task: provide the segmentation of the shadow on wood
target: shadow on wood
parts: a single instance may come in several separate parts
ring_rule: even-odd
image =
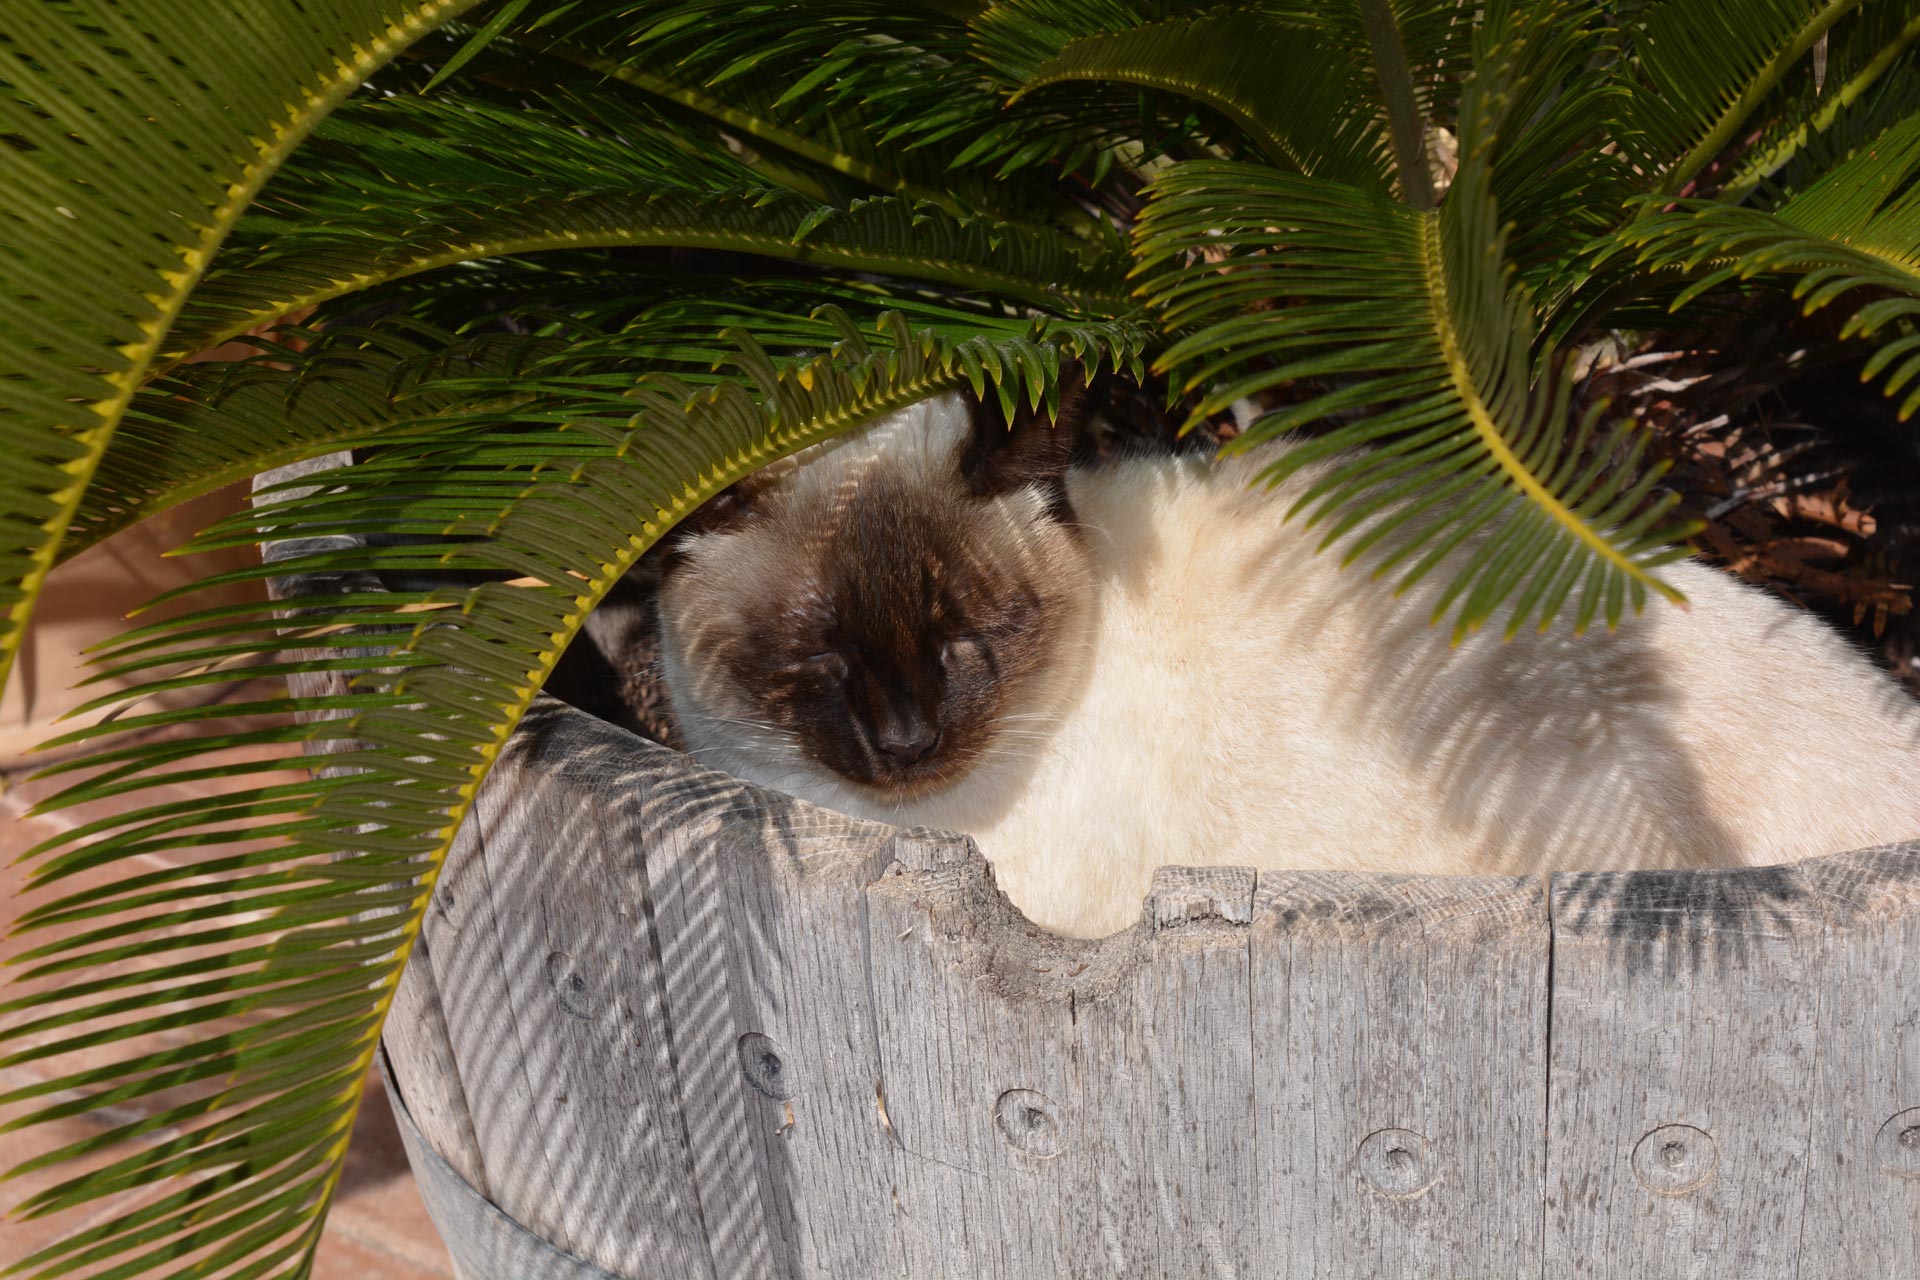
[[[503,757],[454,853],[387,1038],[400,1088],[431,1145],[508,1215],[575,1257],[618,1275],[875,1276],[1907,1276],[1920,1267],[1920,1041],[1920,849],[1869,851],[1759,872],[1624,873],[1610,896],[1589,875],[1534,881],[1165,869],[1133,930],[1097,942],[1058,938],[1032,926],[1003,898],[970,840],[869,825],[747,786],[558,704],[542,702]],[[1658,903],[1718,928],[1742,877],[1766,884],[1771,909],[1746,916],[1743,944],[1720,948],[1665,920]]]

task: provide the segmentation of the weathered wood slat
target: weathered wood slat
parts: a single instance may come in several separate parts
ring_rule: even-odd
[[[1306,1279],[1390,1276],[1519,1276],[1540,1274],[1540,1199],[1546,1114],[1546,906],[1539,881],[1302,873],[1262,876],[1254,904],[1252,1018],[1259,1091],[1256,1102],[1259,1179],[1273,1206],[1256,1221],[1268,1273]]]
[[[396,1092],[393,1112],[422,1198],[447,1245],[460,1280],[621,1280],[613,1274],[565,1253],[533,1233],[492,1204],[434,1148]],[[389,1072],[390,1093],[394,1082]]]
[[[1090,1198],[1102,1248],[1098,1259],[1082,1259],[1082,1275],[1146,1275],[1161,1271],[1196,1277],[1259,1277],[1273,1275],[1252,1224],[1269,1206],[1259,1178],[1256,1100],[1260,1085],[1251,1026],[1253,975],[1249,944],[1256,876],[1247,868],[1161,868],[1151,884],[1138,948],[1108,994],[1078,1004],[1076,1050],[1085,1067],[1082,1101],[1082,1194]]]
[[[560,743],[535,731],[496,766],[503,784],[485,789],[448,864],[440,909],[428,913],[427,956],[444,1008],[491,1198],[512,1216],[575,1256],[616,1272],[656,1266],[678,1276],[711,1276],[705,1232],[688,1174],[687,1149],[669,1042],[659,1012],[647,899],[634,851],[645,821],[641,796],[606,787],[608,757],[587,734],[567,735],[564,757],[543,749]],[[528,785],[535,775],[559,785]]]
[[[763,1276],[898,1274],[897,1247],[892,1243],[887,1140],[877,1102],[879,1066],[862,946],[861,887],[883,867],[891,830],[779,799],[770,806],[722,775],[645,769],[646,778],[607,777],[614,789],[638,785],[646,795],[647,830],[661,835],[637,835],[630,849],[641,850],[658,936],[664,1024],[672,1028],[698,1187],[720,1275]],[[636,740],[607,727],[619,742]]]
[[[1150,1275],[1176,1256],[1187,1275],[1257,1275],[1245,1221],[1257,1205],[1249,1131],[1253,1070],[1248,1032],[1246,926],[1254,881],[1250,871],[1170,869],[1157,878],[1140,927],[1097,943],[1059,938],[1031,926],[996,890],[987,864],[969,840],[904,832],[894,850],[898,863],[867,892],[868,932],[890,1127],[899,1144],[898,1221],[911,1277],[952,1275],[958,1258],[990,1275]]]
[[[1920,1276],[1920,860],[1913,846],[1840,855],[1800,866],[1802,883],[1826,903],[1827,963],[1820,978],[1816,1071],[1809,1107],[1808,1188],[1799,1280],[1846,1280],[1849,1276]]]
[[[1013,911],[993,887],[984,861],[968,840],[915,832],[904,835],[894,850],[899,860],[867,893],[868,930],[888,1126],[898,1143],[897,1231],[905,1247],[905,1274],[914,1278],[946,1275],[961,1258],[978,1274],[1081,1274],[1069,1261],[1086,1246],[1087,1222],[1073,1219],[1075,1162],[1064,1154],[1081,1136],[1080,1064],[1072,1052],[1072,1014],[1064,988],[1048,990],[1042,979],[1095,961],[1097,947],[1018,930]]]
[[[390,1071],[399,1090],[416,1104],[411,1117],[426,1142],[446,1159],[465,1182],[484,1196],[490,1193],[469,1103],[464,1090],[444,1008],[428,953],[430,945],[424,936],[416,944],[415,954],[402,977],[382,1035],[394,1061]],[[437,902],[430,911],[442,910]]]
[[[734,964],[723,863],[716,855],[716,817],[697,820],[695,797],[676,805],[672,781],[650,773],[623,778],[620,784],[654,800],[654,812],[679,816],[650,833],[632,855],[647,869],[649,921],[655,940],[654,982],[663,1031],[674,1048],[674,1065],[688,1147],[689,1185],[700,1202],[715,1273],[720,1277],[783,1276],[789,1271],[779,1262],[790,1255],[776,1181],[767,1172],[765,1143],[750,1130],[751,1106],[741,1077],[736,1014],[728,993]]]
[[[1743,1280],[1920,1275],[1920,1183],[1884,1166],[1904,1160],[1899,1114],[1920,1090],[1920,861],[1910,847],[1827,857],[1788,867],[1707,872],[1586,874],[1555,877],[1548,1253],[1549,1275]]]

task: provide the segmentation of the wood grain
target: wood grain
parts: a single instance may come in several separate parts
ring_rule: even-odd
[[[879,1103],[880,1072],[862,942],[861,888],[882,867],[891,831],[779,798],[767,800],[720,774],[681,767],[673,752],[650,748],[645,827],[629,847],[641,851],[659,949],[663,1015],[672,1032],[696,1176],[719,1274],[733,1277],[898,1274],[897,1251],[891,1240],[890,1145]]]
[[[1808,1186],[1799,1280],[1847,1280],[1850,1276],[1920,1276],[1920,851],[1909,845],[1836,856],[1801,865],[1802,878],[1825,905],[1827,962],[1820,980],[1816,1040],[1819,1047],[1809,1108]]]
[[[1904,1158],[1897,1117],[1920,1094],[1920,851],[1910,846],[1818,859],[1788,867],[1704,872],[1563,875],[1555,878],[1552,1091],[1547,1253],[1549,1275],[1748,1280],[1920,1275],[1920,1184],[1884,1166]]]
[[[1910,846],[1759,872],[1559,877],[1549,909],[1538,881],[1164,870],[1133,929],[1097,942],[1049,936],[1010,907],[970,840],[859,823],[759,792],[559,707],[541,707],[490,785],[512,793],[503,816],[482,805],[475,839],[507,841],[529,871],[509,885],[475,873],[506,858],[455,859],[425,938],[436,978],[465,974],[468,988],[440,991],[458,1068],[441,1101],[416,1102],[437,1068],[419,1049],[404,1091],[417,1111],[469,1099],[492,1197],[567,1252],[635,1278],[658,1273],[635,1259],[675,1257],[676,1274],[730,1276],[1748,1276],[1895,1277],[1914,1273],[1920,1186],[1907,1145],[1919,1107],[1920,849]],[[596,912],[637,935],[616,985],[633,984],[624,1028],[638,1072],[525,1000],[563,996],[550,968],[556,893],[587,902],[569,928],[593,933]],[[533,1091],[563,1077],[593,1116],[656,1134],[646,1163],[575,1126]],[[584,1222],[619,1224],[643,1245],[617,1264],[582,1234]],[[462,959],[453,928],[490,934],[491,965]]]
[[[448,861],[438,909],[429,912],[425,940],[491,1199],[504,1211],[570,1254],[615,1272],[650,1265],[688,1277],[712,1275],[663,1021],[643,883],[631,849],[643,824],[643,797],[607,787],[595,806],[576,802],[608,781],[591,723],[566,719],[571,732],[529,733],[495,765],[497,784],[483,791]]]
[[[1258,1085],[1254,1114],[1258,1180],[1271,1204],[1255,1221],[1259,1255],[1272,1274],[1311,1278],[1523,1276],[1540,1274],[1541,1200],[1546,1115],[1547,922],[1543,888],[1536,880],[1302,873],[1261,877],[1251,930],[1253,1039]]]
[[[894,849],[896,861],[867,893],[868,939],[889,1128],[897,1141],[896,1231],[904,1246],[904,1275],[927,1278],[964,1270],[979,1275],[1080,1275],[1072,1260],[1087,1248],[1075,1190],[1077,1161],[1066,1155],[1084,1135],[1081,1111],[1082,1064],[1073,1055],[1072,976],[1100,965],[1104,945],[1057,939],[1022,923],[991,880],[985,861],[966,838],[904,832]]]
[[[440,1153],[466,1183],[483,1196],[490,1193],[471,1110],[460,1076],[445,1010],[428,953],[429,943],[422,937],[401,979],[382,1034],[391,1055],[390,1071],[400,1092],[414,1101],[412,1119],[431,1148]]]

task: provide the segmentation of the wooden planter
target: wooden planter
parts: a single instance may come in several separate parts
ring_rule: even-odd
[[[995,889],[990,866],[966,838],[859,822],[735,780],[557,703],[542,701],[510,743],[455,845],[387,1029],[386,1050],[421,1188],[465,1280],[601,1277],[1324,1277],[1891,1280],[1920,1276],[1920,843],[1837,855],[1777,869],[1473,879],[1164,868],[1131,931],[1093,943],[1055,937],[1024,920]]]

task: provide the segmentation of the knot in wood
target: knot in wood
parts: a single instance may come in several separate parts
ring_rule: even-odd
[[[589,984],[577,968],[571,955],[563,951],[554,951],[547,957],[547,974],[549,982],[563,1011],[576,1018],[589,1020],[593,1017]]]
[[[1892,1176],[1905,1179],[1920,1179],[1920,1106],[1899,1112],[1887,1120],[1876,1136],[1876,1155],[1881,1169]]]
[[[778,1101],[791,1100],[797,1091],[786,1055],[769,1037],[756,1031],[741,1035],[736,1045],[744,1076],[754,1089],[765,1096]]]
[[[1058,1108],[1054,1102],[1039,1092],[1015,1088],[1001,1094],[993,1107],[996,1127],[1004,1140],[1015,1149],[1034,1158],[1049,1159],[1059,1155],[1064,1148],[1064,1129],[1057,1116]]]
[[[1413,1199],[1431,1189],[1439,1177],[1438,1162],[1430,1140],[1418,1132],[1402,1128],[1387,1128],[1370,1133],[1361,1143],[1356,1156],[1358,1170],[1371,1189],[1378,1194],[1391,1199]]]
[[[1678,1124],[1658,1127],[1643,1137],[1632,1152],[1631,1165],[1637,1179],[1649,1190],[1661,1195],[1676,1196],[1689,1194],[1709,1182],[1717,1169],[1717,1145],[1711,1135],[1693,1126]]]
[[[463,928],[466,916],[465,888],[457,890],[448,877],[443,877],[434,889],[431,901],[431,913],[444,927],[457,933]]]

